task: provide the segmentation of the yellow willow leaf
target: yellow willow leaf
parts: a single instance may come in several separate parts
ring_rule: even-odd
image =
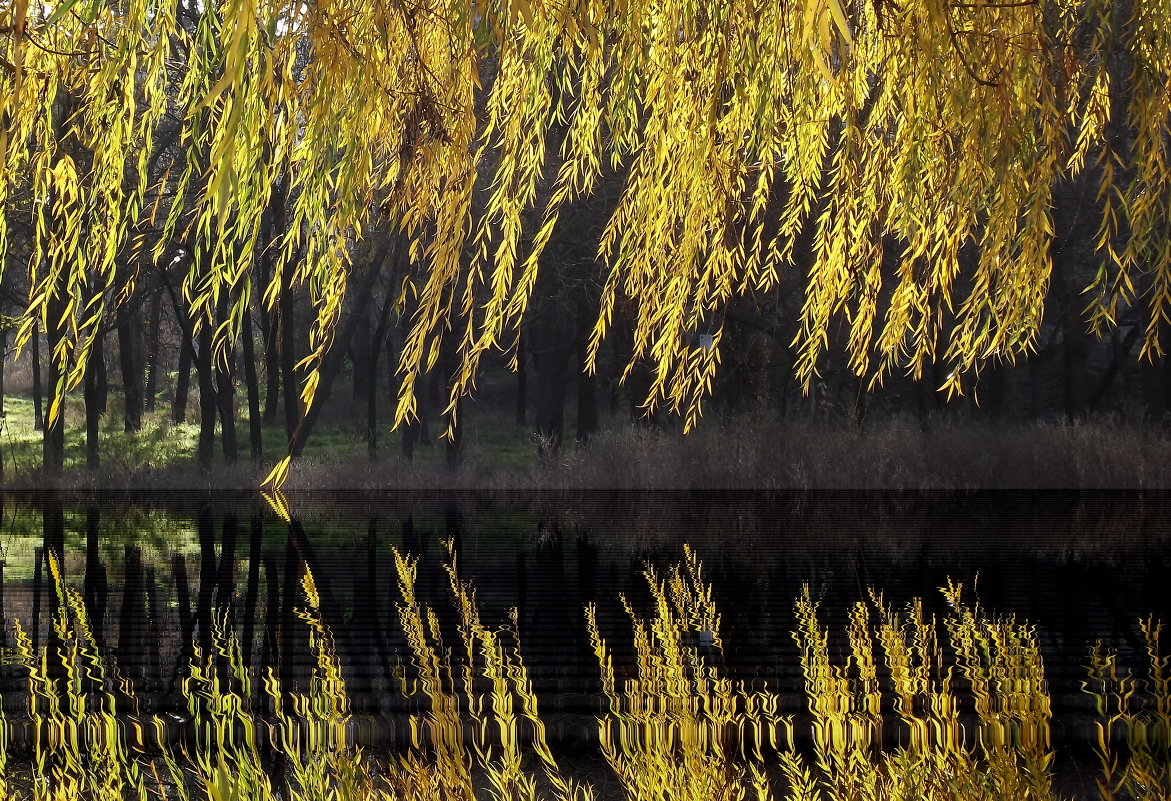
[[[268,488],[273,491],[274,497],[279,498],[279,490],[284,484],[287,478],[291,464],[292,456],[284,456],[272,469],[261,483],[261,486]],[[287,511],[287,506],[284,507]]]
[[[852,31],[842,0],[827,0],[829,10],[835,24],[843,40],[848,44],[853,44],[853,36]]]

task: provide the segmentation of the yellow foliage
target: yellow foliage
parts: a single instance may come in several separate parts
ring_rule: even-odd
[[[529,0],[498,2],[219,0],[192,22],[158,0],[62,3],[51,15],[20,0],[0,11],[0,254],[9,252],[8,219],[21,214],[33,229],[24,342],[37,320],[65,326],[63,345],[53,353],[73,388],[82,378],[94,331],[146,259],[181,240],[194,256],[181,287],[196,326],[211,324],[222,300],[233,308],[213,334],[219,355],[240,335],[264,210],[288,202],[289,231],[271,250],[277,264],[259,295],[273,308],[286,265],[293,271],[291,290],[308,291],[315,311],[302,402],[310,403],[344,303],[354,244],[376,226],[390,227],[408,239],[417,309],[401,354],[397,424],[412,415],[419,374],[434,365],[444,330],[455,331],[459,360],[447,411],[471,388],[480,359],[518,330],[562,208],[593,189],[608,168],[620,168],[626,183],[599,240],[605,282],[587,356],[592,368],[620,300],[634,313],[633,361],[648,359],[655,369],[647,405],[665,404],[693,424],[718,364],[723,309],[736,295],[771,290],[795,266],[806,272],[796,345],[798,378],[810,382],[839,322],[853,371],[876,381],[895,369],[919,376],[932,360],[951,362],[950,393],[989,359],[1013,359],[1034,347],[1051,278],[1054,192],[1075,178],[1096,183],[1099,268],[1088,287],[1091,326],[1110,327],[1132,306],[1146,306],[1145,354],[1163,354],[1160,330],[1171,311],[1171,177],[1165,147],[1171,132],[1171,1],[1047,0],[1024,2],[801,0],[800,4],[679,0]],[[811,234],[810,258],[798,264],[798,238]],[[162,138],[166,115],[179,121],[175,140]],[[695,331],[712,332],[709,347],[692,347]]]

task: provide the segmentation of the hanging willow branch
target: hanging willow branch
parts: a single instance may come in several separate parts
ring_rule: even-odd
[[[1148,308],[1144,354],[1163,355],[1160,333],[1171,314],[1171,0],[1031,0],[1027,2],[804,0],[797,4],[731,0],[499,0],[493,2],[224,0],[187,8],[153,0],[70,0],[52,7],[15,0],[0,11],[0,251],[8,250],[7,220],[23,216],[34,229],[27,310],[19,338],[58,322],[64,333],[53,351],[71,388],[81,380],[93,333],[117,296],[115,264],[141,251],[159,258],[178,239],[195,254],[181,290],[195,326],[214,325],[214,347],[222,357],[241,334],[264,210],[288,197],[288,230],[267,255],[277,261],[261,300],[274,309],[282,291],[307,291],[314,308],[301,402],[309,405],[343,305],[355,242],[387,219],[409,242],[416,312],[401,355],[397,424],[414,415],[417,379],[435,364],[447,329],[460,356],[447,413],[472,385],[480,359],[517,332],[562,208],[593,190],[607,166],[618,167],[625,186],[599,242],[606,279],[587,355],[592,368],[620,298],[634,311],[633,355],[655,366],[648,404],[664,404],[694,423],[719,361],[721,312],[735,295],[772,289],[795,263],[799,236],[813,242],[795,348],[798,378],[812,381],[834,325],[844,324],[850,368],[875,382],[896,369],[917,376],[941,358],[954,367],[944,389],[954,393],[987,359],[1013,359],[1034,348],[1052,271],[1053,191],[1064,182],[1085,177],[1098,186],[1100,269],[1088,288],[1091,325],[1108,328],[1135,304]],[[164,114],[181,121],[179,142],[156,154]],[[49,321],[50,299],[64,294],[64,319]],[[65,100],[72,112],[55,126],[53,108]],[[269,476],[278,485],[289,467],[286,459]]]

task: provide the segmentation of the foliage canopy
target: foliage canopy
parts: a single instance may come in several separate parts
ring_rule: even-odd
[[[648,403],[666,403],[693,423],[719,361],[722,310],[731,297],[773,289],[786,269],[802,269],[806,286],[795,344],[799,379],[809,382],[839,325],[853,371],[877,381],[896,369],[918,376],[936,359],[954,367],[944,388],[953,393],[988,359],[1011,360],[1035,345],[1053,270],[1055,193],[1080,180],[1093,186],[1077,225],[1095,227],[1098,262],[1087,290],[1087,320],[1096,330],[1115,326],[1130,309],[1143,309],[1144,354],[1161,357],[1171,302],[1171,0],[804,0],[792,4],[747,0],[363,0],[356,2],[76,0],[48,3],[7,0],[0,13],[0,253],[15,256],[9,223],[19,217],[34,233],[27,251],[28,303],[19,338],[63,324],[54,356],[64,373],[55,397],[80,381],[97,324],[132,290],[141,269],[181,248],[191,255],[181,292],[196,326],[212,325],[219,355],[238,337],[254,286],[271,309],[282,291],[279,268],[256,282],[261,216],[274,203],[288,203],[290,226],[267,255],[293,268],[293,288],[307,288],[315,309],[303,402],[315,395],[318,366],[341,314],[354,243],[379,225],[402,233],[416,268],[401,286],[417,311],[401,355],[398,423],[412,414],[418,375],[435,364],[445,329],[457,337],[460,368],[451,382],[451,415],[486,352],[510,344],[532,294],[541,257],[565,205],[591,192],[607,170],[624,176],[623,190],[600,238],[604,285],[588,352],[592,362],[620,303],[634,310],[634,361],[648,359],[655,367]],[[218,322],[213,310],[226,302],[232,313]]]

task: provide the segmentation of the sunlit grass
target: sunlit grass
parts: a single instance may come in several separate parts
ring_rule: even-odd
[[[633,801],[867,801],[1055,801],[1050,698],[1035,630],[1022,620],[988,615],[953,584],[941,589],[951,611],[939,618],[928,616],[919,600],[897,608],[876,594],[850,608],[845,632],[830,631],[810,590],[797,599],[794,639],[799,649],[804,701],[797,709],[781,709],[780,688],[734,681],[725,674],[720,617],[697,556],[687,548],[682,562],[661,575],[648,567],[649,610],[622,598],[633,639],[634,665],[619,670],[592,605],[584,611],[605,699],[596,721],[600,750],[624,798]],[[299,617],[308,632],[313,664],[309,681],[285,687],[274,671],[249,669],[225,612],[217,613],[210,651],[197,645],[181,685],[188,719],[185,738],[176,740],[163,716],[141,714],[134,687],[99,655],[81,594],[64,584],[51,558],[58,607],[51,645],[35,648],[21,621],[13,624],[15,648],[9,658],[21,666],[27,686],[27,715],[0,719],[0,797],[52,801],[145,799],[231,801],[392,801],[521,800],[586,801],[600,797],[595,786],[569,777],[550,749],[522,650],[516,612],[498,626],[483,621],[473,586],[462,579],[450,545],[446,574],[456,616],[456,638],[445,643],[439,614],[416,597],[417,562],[395,550],[399,616],[411,660],[395,671],[402,696],[423,703],[409,721],[410,743],[390,755],[369,756],[356,742],[344,676],[311,574],[305,574]],[[1124,667],[1117,654],[1099,645],[1090,656],[1085,689],[1095,705],[1100,799],[1166,799],[1171,793],[1171,659],[1162,652],[1160,623],[1144,621],[1144,667]],[[31,759],[22,764],[11,752],[16,730],[31,732]]]

